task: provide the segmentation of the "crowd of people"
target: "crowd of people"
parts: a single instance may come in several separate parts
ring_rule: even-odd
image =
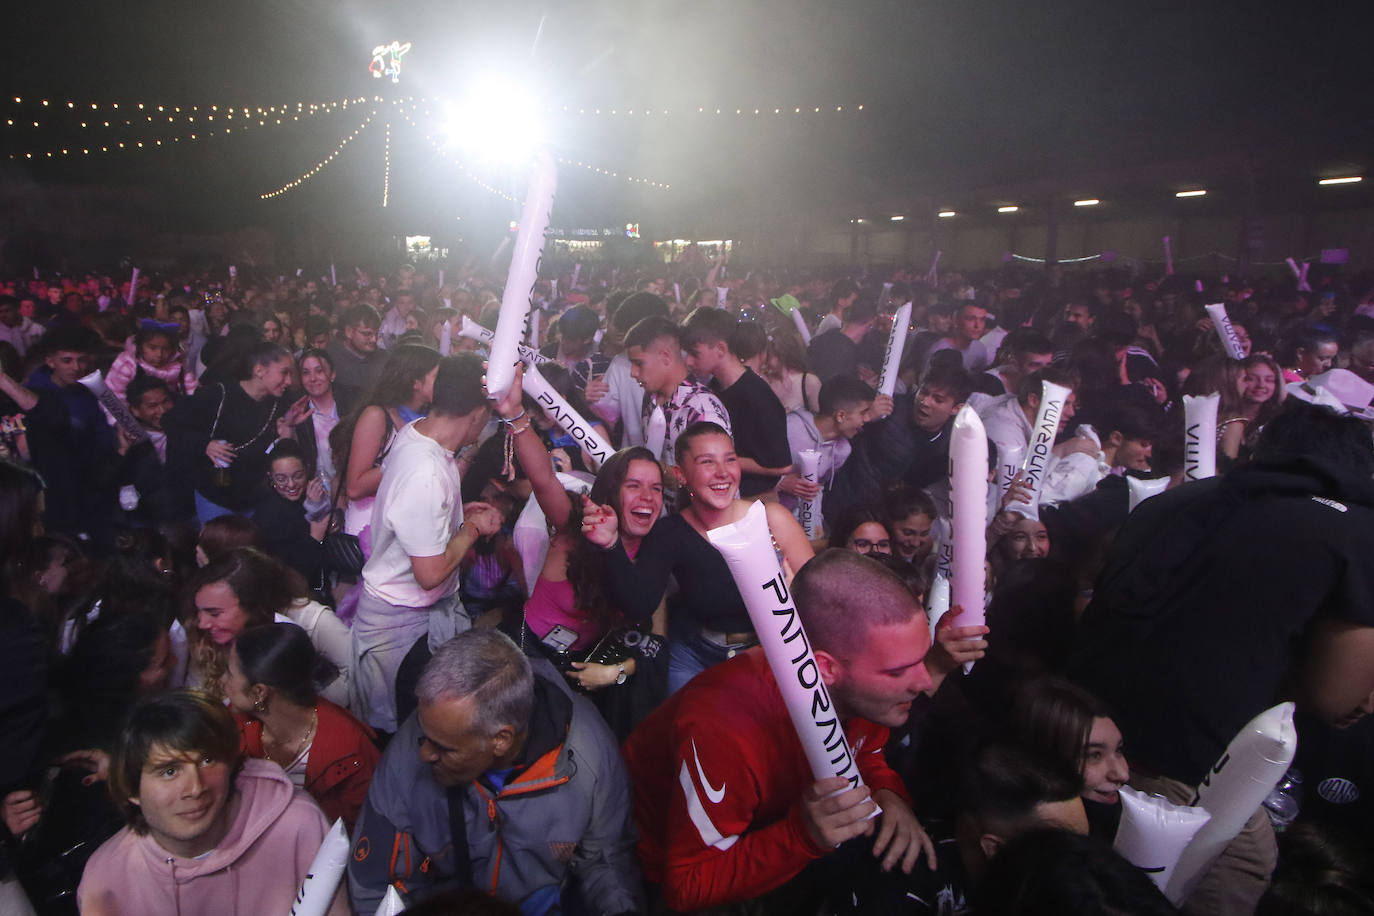
[[[349,831],[348,870],[328,912],[372,915],[393,888],[413,913],[648,914],[1374,913],[1369,844],[1374,750],[1374,276],[1318,275],[1313,293],[1289,281],[1007,269],[980,275],[747,269],[689,248],[674,264],[543,264],[521,362],[508,391],[488,392],[483,334],[499,323],[503,275],[480,267],[357,273],[338,285],[250,270],[165,272],[128,284],[97,273],[0,282],[0,738],[0,911],[19,913],[286,913],[333,821]],[[1248,720],[1285,698],[1297,701],[1298,755],[1292,771],[1181,902],[1112,850],[1126,785],[1185,804]],[[814,776],[735,579],[707,532],[742,520],[757,503],[863,785]],[[952,553],[950,429],[967,406],[988,436],[985,615],[934,611]],[[1184,397],[1217,396],[1216,476],[1193,480]],[[1036,422],[1054,385],[1066,389],[1054,435],[1036,451]],[[528,366],[580,420],[523,390]],[[1241,352],[1228,349],[1204,304],[1223,302]],[[1138,503],[1134,480],[1168,489]],[[587,449],[590,429],[614,454]]]

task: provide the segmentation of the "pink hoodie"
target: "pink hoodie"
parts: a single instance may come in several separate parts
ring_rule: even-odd
[[[201,859],[181,859],[163,850],[150,835],[136,835],[127,826],[100,847],[88,861],[78,891],[78,906],[83,916],[170,914],[185,916],[237,913],[289,914],[297,890],[329,827],[318,807],[304,791],[295,788],[277,764],[248,758],[235,781],[240,804],[234,821],[221,844]],[[329,913],[348,916],[345,894],[338,895]]]

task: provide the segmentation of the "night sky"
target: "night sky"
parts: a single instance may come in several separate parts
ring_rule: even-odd
[[[802,0],[650,0],[536,4],[525,0],[387,3],[251,0],[216,4],[134,0],[120,3],[31,4],[11,13],[9,65],[0,112],[17,125],[0,127],[0,179],[39,195],[56,186],[131,187],[166,206],[188,230],[340,219],[433,227],[466,212],[470,220],[498,222],[514,209],[443,164],[414,128],[393,117],[390,210],[381,211],[383,113],[329,168],[300,188],[272,201],[257,200],[327,155],[371,107],[142,152],[12,163],[7,154],[103,143],[75,129],[65,101],[132,104],[265,106],[373,95],[450,95],[468,74],[491,68],[528,79],[557,112],[548,123],[557,153],[674,185],[663,192],[564,168],[555,223],[590,224],[638,217],[684,233],[769,214],[876,205],[935,188],[978,187],[1211,156],[1260,156],[1285,168],[1361,167],[1372,142],[1367,34],[1353,4],[1302,3],[1279,15],[1269,5],[1236,2],[1096,3],[1068,0],[1047,4]],[[399,87],[366,76],[371,47],[394,38],[413,42]],[[185,135],[185,124],[154,131],[106,130],[110,139]],[[516,175],[490,175],[491,183],[521,196]],[[561,114],[562,107],[621,111],[598,118]],[[670,117],[642,115],[645,108],[671,110]],[[810,116],[770,114],[801,106]]]

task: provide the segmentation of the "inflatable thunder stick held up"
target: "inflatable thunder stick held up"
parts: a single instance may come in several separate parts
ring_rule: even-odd
[[[1003,450],[999,450],[997,480],[999,498],[1004,496],[1021,470],[1024,463],[1026,449],[1021,446],[1011,446]]]
[[[1196,807],[1176,805],[1159,796],[1151,796],[1123,786],[1120,790],[1122,806],[1121,820],[1113,846],[1123,857],[1146,873],[1162,891],[1166,888],[1183,850],[1212,816],[1207,811]]]
[[[599,467],[615,452],[595,431],[587,420],[578,414],[568,403],[542,376],[533,364],[524,369],[523,390],[534,398],[543,409],[551,415],[563,431],[575,439],[594,466]]]
[[[1212,816],[1183,851],[1166,888],[1166,894],[1175,905],[1186,899],[1199,880],[1225,848],[1240,832],[1289,768],[1296,752],[1297,736],[1293,720],[1295,703],[1285,702],[1262,712],[1243,727],[1197,788],[1192,804],[1209,812]]]
[[[298,891],[290,912],[291,916],[324,916],[329,910],[349,859],[350,847],[349,839],[341,819],[336,819],[323,841]]]
[[[1038,509],[1043,487],[1043,478],[1048,467],[1058,431],[1060,419],[1068,399],[1072,392],[1069,388],[1047,381],[1042,381],[1042,392],[1023,467],[1025,485],[1030,491],[1031,503],[1011,502],[1007,508],[1028,518],[1039,519]]]
[[[439,338],[439,351],[442,357],[451,355],[452,349],[452,320],[446,320],[442,326]]]
[[[498,400],[504,397],[513,382],[517,348],[524,333],[526,318],[531,306],[531,294],[535,284],[557,183],[556,169],[551,154],[546,150],[540,150],[536,155],[515,242],[496,329],[492,340],[487,372],[487,392],[492,399]]]
[[[125,403],[106,386],[102,373],[97,370],[78,379],[79,384],[85,387],[95,396],[102,407],[108,412],[128,438],[131,443],[138,443],[148,438],[149,434],[129,411]]]
[[[1232,323],[1228,315],[1224,304],[1219,303],[1206,305],[1205,309],[1212,321],[1216,332],[1223,348],[1230,359],[1240,360],[1245,358],[1245,353]]]
[[[458,332],[459,336],[466,337],[490,346],[494,337],[494,332],[475,322],[467,315],[463,315]],[[520,360],[530,365],[553,361],[549,357],[545,357],[536,350],[523,344],[518,344],[516,349]]]
[[[792,318],[797,330],[805,345],[809,345],[811,341],[812,336],[808,326],[800,308],[792,310]]]
[[[394,885],[389,885],[386,893],[373,916],[400,916],[405,910],[405,903]]]
[[[963,610],[957,621],[960,626],[982,626],[985,621],[985,570],[988,480],[988,442],[982,422],[974,410],[965,404],[955,417],[950,438],[950,471],[954,554],[952,560],[951,603]]]
[[[1202,396],[1183,395],[1185,423],[1184,479],[1189,481],[1209,478],[1216,476],[1217,433],[1219,393]]]
[[[890,333],[878,387],[879,393],[890,397],[894,393],[902,355],[904,349],[912,311],[912,302],[907,302],[896,311]]]
[[[1150,479],[1127,477],[1128,491],[1128,512],[1132,512],[1142,502],[1165,491],[1170,483],[1170,478],[1166,477]]]
[[[926,610],[930,631],[932,645],[934,645],[936,629],[940,620],[950,608],[950,584],[948,578],[939,573],[935,573],[927,598],[927,605]]]
[[[816,780],[840,776],[852,787],[863,786],[863,779],[824,681],[774,551],[763,503],[754,502],[741,520],[706,532],[711,543],[721,553],[740,592]]]
[[[797,513],[798,521],[802,526],[808,540],[815,540],[820,534],[819,516],[820,499],[813,500],[799,499]],[[820,452],[810,448],[799,452],[799,472],[803,480],[810,483],[818,483],[818,471]]]

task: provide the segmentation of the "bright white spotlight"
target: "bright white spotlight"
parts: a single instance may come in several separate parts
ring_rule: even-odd
[[[456,101],[446,105],[440,129],[445,144],[463,151],[465,155],[489,165],[523,165],[545,140],[543,125],[535,95],[530,89],[506,77],[493,75],[476,80]]]

